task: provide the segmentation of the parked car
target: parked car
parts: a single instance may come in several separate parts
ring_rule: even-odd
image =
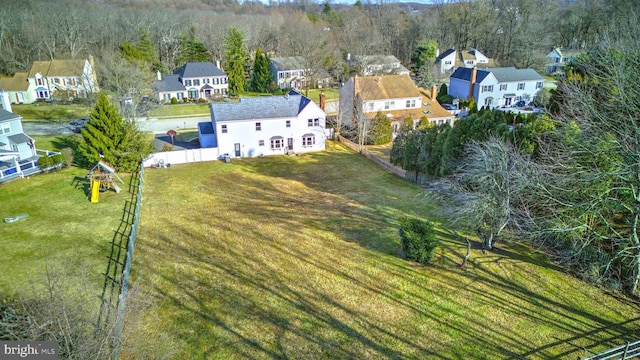
[[[441,104],[442,107],[447,110],[458,110],[456,105],[450,104],[448,104],[444,103],[446,104]]]
[[[75,120],[71,121],[70,124],[73,127],[73,131],[77,133],[79,133],[80,132],[82,128],[84,128],[87,122],[91,120],[91,118],[85,117],[87,118],[82,118]]]
[[[515,103],[516,108],[517,107],[524,107],[525,105],[525,101],[523,100],[521,100]]]

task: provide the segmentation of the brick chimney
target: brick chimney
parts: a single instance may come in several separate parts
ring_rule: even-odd
[[[431,100],[435,100],[437,96],[437,87],[434,83],[431,90]]]
[[[319,98],[319,106],[323,112],[324,110],[325,112],[325,95],[324,93],[320,93]]]
[[[469,85],[469,93],[467,99],[468,100],[472,100],[473,98],[474,91],[474,87],[476,80],[477,72],[477,68],[474,66],[471,71],[471,73]]]

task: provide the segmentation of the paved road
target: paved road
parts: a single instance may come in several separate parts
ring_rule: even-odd
[[[140,130],[152,132],[156,134],[164,134],[171,129],[175,130],[188,129],[197,130],[197,123],[201,122],[210,121],[210,117],[192,117],[188,118],[156,119],[155,118],[145,119],[137,119]],[[37,122],[29,122],[23,123],[23,129],[26,134],[31,135],[46,135],[69,134],[73,133],[74,127],[68,124],[61,124],[53,122],[46,122],[44,120]]]

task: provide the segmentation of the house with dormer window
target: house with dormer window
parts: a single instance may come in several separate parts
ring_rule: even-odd
[[[452,71],[459,67],[473,68],[474,66],[479,68],[488,67],[492,68],[496,66],[495,61],[474,48],[470,48],[469,50],[463,50],[461,51],[451,48],[436,56],[436,65],[441,73]]]
[[[93,93],[99,91],[97,84],[93,61],[93,57],[90,55],[88,59],[78,60],[61,60],[57,59],[45,61],[34,61],[28,74],[27,77],[33,98],[37,100],[49,100],[53,98],[67,99],[70,98],[84,98]]]
[[[400,62],[394,55],[355,55],[347,54],[347,62],[350,68],[355,70],[359,75],[364,76],[398,75],[409,75],[410,71],[400,63]]]
[[[167,102],[174,98],[180,101],[184,99],[207,99],[228,97],[228,78],[226,74],[220,67],[219,61],[216,65],[210,62],[188,62],[177,70],[171,75],[164,76],[158,71],[157,78],[153,86],[154,92],[158,95],[158,100]]]
[[[331,79],[327,72],[323,70],[318,71],[315,75],[315,83],[307,83],[312,79],[308,79],[310,71],[305,64],[304,58],[300,56],[295,56],[293,57],[281,57],[271,58],[269,67],[273,77],[273,81],[282,89],[300,89],[305,88],[309,85],[314,88],[320,86],[329,86]]]
[[[453,126],[455,118],[453,114],[446,110],[437,102],[436,97],[437,92],[435,87],[428,90],[417,87],[409,75],[388,75],[386,76],[376,76],[354,77],[348,80],[340,91],[340,110],[341,122],[344,126],[353,128],[357,126],[356,109],[361,109],[361,113],[369,120],[373,119],[379,113],[386,115],[391,121],[394,133],[398,132],[407,118],[413,119],[414,128],[423,118],[435,125],[447,123]]]
[[[454,98],[474,100],[478,107],[494,108],[499,107],[511,107],[521,100],[528,104],[543,87],[545,82],[544,78],[533,69],[518,69],[511,67],[485,69],[458,67],[450,77],[450,85],[447,92]]]

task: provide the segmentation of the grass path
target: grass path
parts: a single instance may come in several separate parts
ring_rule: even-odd
[[[134,288],[147,294],[154,304],[149,310],[135,312],[128,319],[124,358],[137,359],[143,354],[156,357],[226,359],[319,358],[336,359],[433,358],[450,359],[577,357],[621,343],[635,335],[640,320],[637,307],[576,280],[521,246],[503,244],[486,256],[475,249],[466,269],[458,266],[465,248],[440,227],[441,245],[432,264],[423,266],[401,259],[396,219],[406,213],[441,223],[437,210],[425,200],[420,187],[392,176],[339,145],[330,142],[328,152],[296,157],[277,157],[191,164],[146,171],[141,225],[134,264]]]

